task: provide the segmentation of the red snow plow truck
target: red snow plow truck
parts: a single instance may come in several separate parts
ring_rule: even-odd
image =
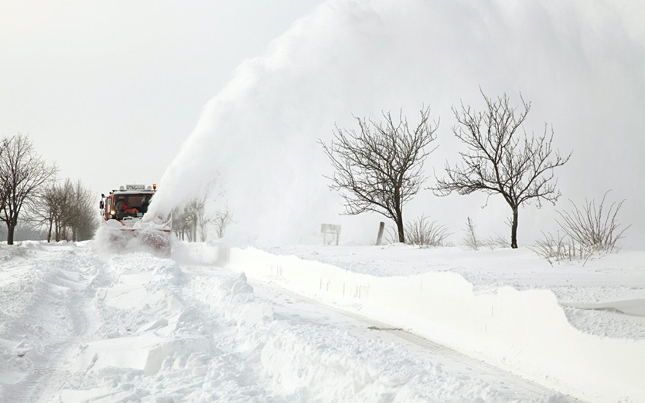
[[[126,185],[112,191],[107,195],[103,194],[99,205],[105,225],[102,231],[106,234],[108,239],[103,241],[109,243],[109,247],[114,250],[135,249],[139,247],[150,247],[165,254],[170,254],[171,219],[164,220],[157,218],[150,220],[142,220],[156,191],[156,185],[149,186],[141,185]]]

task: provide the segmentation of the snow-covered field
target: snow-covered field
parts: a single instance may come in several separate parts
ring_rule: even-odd
[[[158,257],[142,251],[114,255],[96,250],[92,242],[50,244],[27,241],[16,247],[0,246],[0,402],[465,402],[644,402],[645,394],[645,253],[626,251],[585,264],[550,265],[528,250],[465,251],[458,248],[422,249],[403,246],[282,247],[264,251],[253,249],[229,249],[213,244],[176,244],[172,258]]]

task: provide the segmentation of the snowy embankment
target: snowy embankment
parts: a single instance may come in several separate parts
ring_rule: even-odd
[[[19,246],[0,245],[0,365],[0,402],[114,403],[243,402],[352,402],[425,403],[429,402],[500,403],[577,403],[574,399],[526,381],[445,348],[368,319],[355,317],[303,298],[216,264],[217,246],[180,244],[173,261],[139,251],[121,254],[98,253],[91,242],[78,244],[26,242]],[[233,252],[230,267],[259,275],[258,268],[278,262],[285,280],[290,270],[280,259],[291,261],[296,272],[310,265],[295,258],[280,258],[250,250]],[[302,285],[315,276],[315,266],[310,276],[301,277]],[[324,268],[329,274],[338,269]]]
[[[574,327],[565,314],[566,308],[561,305],[553,292],[547,289],[528,289],[519,291],[509,286],[490,287],[478,290],[460,274],[448,272],[422,272],[401,276],[370,275],[311,260],[303,260],[294,256],[272,254],[251,248],[226,251],[229,269],[243,271],[250,278],[261,279],[297,293],[383,322],[440,343],[549,387],[591,402],[645,402],[645,339],[626,334],[621,337],[607,337]],[[639,284],[632,284],[631,294],[644,291]],[[645,271],[638,267],[635,275],[642,281]],[[329,258],[314,251],[313,259],[324,260]],[[562,282],[568,282],[566,267],[562,267]],[[360,264],[361,254],[352,259],[350,265]],[[622,300],[623,305],[642,304],[642,300],[631,300],[631,304]],[[508,261],[498,259],[497,264],[508,265]],[[594,269],[575,267],[589,272],[592,276]],[[636,328],[644,323],[636,316]],[[540,275],[538,271],[533,274],[538,284]],[[634,259],[642,261],[642,253]],[[607,309],[612,305],[599,305]],[[453,264],[462,264],[458,259]]]

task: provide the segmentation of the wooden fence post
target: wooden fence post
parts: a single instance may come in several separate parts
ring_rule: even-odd
[[[381,245],[383,236],[385,223],[384,222],[380,222],[379,227],[378,234],[377,238],[376,245]]]

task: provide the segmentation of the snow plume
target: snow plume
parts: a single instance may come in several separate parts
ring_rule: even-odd
[[[356,128],[354,116],[378,119],[383,111],[401,112],[415,123],[421,105],[431,105],[431,119],[441,119],[438,135],[439,148],[426,163],[427,174],[441,176],[445,160],[457,158],[458,147],[450,130],[455,123],[451,107],[462,102],[481,110],[483,102],[479,89],[492,97],[506,93],[518,104],[520,94],[533,105],[525,130],[541,134],[546,121],[555,131],[554,147],[565,153],[574,150],[572,161],[556,173],[565,199],[595,198],[611,187],[619,198],[638,199],[632,183],[645,174],[639,153],[645,148],[643,107],[645,103],[645,29],[639,22],[645,20],[645,8],[637,1],[616,3],[608,1],[527,1],[519,3],[496,0],[482,2],[423,0],[329,0],[271,43],[266,55],[243,62],[229,84],[204,107],[201,118],[162,178],[152,209],[161,213],[198,194],[216,177],[225,190],[234,222],[232,232],[250,241],[301,242],[317,239],[321,222],[343,224],[343,241],[373,241],[381,216],[343,217],[339,196],[328,190],[330,167],[317,140],[329,141],[335,127]],[[423,213],[442,220],[458,233],[468,214],[482,227],[506,234],[504,219],[509,212],[503,201],[492,198],[488,208],[482,211],[480,196],[437,198],[424,189],[407,208],[407,220]],[[624,206],[625,221],[634,225],[629,236],[642,236],[645,220],[633,202]],[[526,209],[521,218],[520,237],[553,212]]]

